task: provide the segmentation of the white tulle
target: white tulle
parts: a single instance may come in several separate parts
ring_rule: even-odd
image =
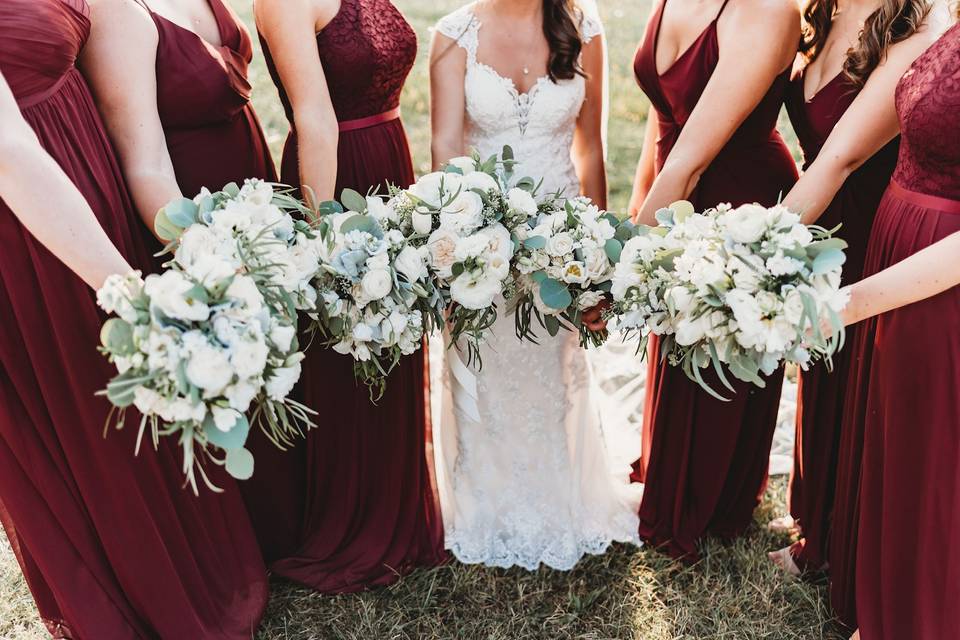
[[[638,457],[640,442],[635,420],[626,419],[625,404],[606,413],[612,420],[602,426],[586,352],[579,347],[577,335],[564,332],[552,339],[542,330],[539,345],[517,340],[511,313],[497,321],[482,349],[482,370],[471,369],[472,380],[464,382],[462,372],[445,360],[459,357],[454,349],[443,353],[441,340],[434,340],[432,361],[449,365],[435,368],[437,381],[443,380],[443,398],[435,419],[435,450],[447,548],[461,561],[500,567],[520,566],[532,570],[543,564],[563,571],[571,568],[586,554],[603,553],[612,541],[637,542],[637,516],[641,487],[629,484],[629,463]],[[544,177],[544,190],[578,194],[579,186],[570,155],[576,121],[586,93],[583,77],[556,83],[542,77],[528,93],[519,93],[513,83],[476,58],[481,26],[468,6],[442,19],[436,28],[466,50],[466,143],[487,157],[510,145],[521,163],[516,174]],[[585,16],[582,31],[586,40],[601,33],[600,22]]]

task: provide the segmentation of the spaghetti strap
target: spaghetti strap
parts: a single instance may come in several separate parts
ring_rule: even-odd
[[[724,0],[724,1],[714,21],[718,21],[729,1],[730,0]]]

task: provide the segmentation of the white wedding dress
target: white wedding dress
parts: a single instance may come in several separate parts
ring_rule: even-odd
[[[494,326],[482,348],[482,370],[465,367],[457,350],[434,346],[434,363],[442,362],[443,402],[436,418],[435,450],[447,548],[462,562],[502,567],[520,566],[533,571],[541,564],[568,571],[586,554],[602,554],[613,541],[637,543],[639,485],[629,485],[630,462],[639,456],[640,441],[635,425],[630,425],[621,442],[602,429],[586,352],[579,346],[577,334],[563,331],[555,338],[540,330],[539,345],[516,339],[513,315],[508,311]],[[569,195],[579,194],[579,183],[570,157],[576,121],[585,97],[585,81],[581,77],[557,83],[542,77],[528,93],[519,93],[512,81],[476,59],[481,26],[468,5],[442,19],[435,28],[467,51],[465,143],[486,158],[510,144],[520,162],[515,175],[544,178],[543,192],[562,190]],[[585,40],[601,33],[600,22],[585,17],[582,29]]]

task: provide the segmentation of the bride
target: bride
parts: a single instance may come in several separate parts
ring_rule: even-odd
[[[585,554],[603,553],[612,541],[637,542],[639,486],[629,484],[629,466],[611,464],[591,386],[587,356],[574,333],[562,332],[552,339],[542,330],[538,345],[517,340],[511,310],[507,309],[482,347],[482,371],[464,366],[455,348],[446,350],[443,408],[435,450],[447,548],[462,562],[535,570],[541,563],[560,570],[571,569]],[[584,194],[605,208],[607,191],[603,138],[606,61],[601,23],[569,0],[478,0],[439,20],[431,52],[433,159],[435,167],[475,149],[486,159],[509,144],[520,162],[515,175],[543,178],[542,193]]]

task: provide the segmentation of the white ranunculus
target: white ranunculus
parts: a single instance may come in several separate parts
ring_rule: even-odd
[[[186,273],[191,277],[209,288],[217,285],[236,273],[236,270],[231,262],[216,254],[204,254],[196,257],[190,265],[185,268]]]
[[[499,186],[493,177],[486,173],[478,171],[465,172],[462,182],[463,189],[477,189],[484,192],[495,191],[499,191]]]
[[[477,193],[470,191],[462,191],[450,204],[444,207],[440,214],[440,228],[448,228],[461,233],[470,233],[482,225],[484,204],[482,199]]]
[[[439,278],[446,279],[452,276],[452,267],[456,260],[456,252],[458,236],[450,230],[440,229],[431,234],[426,245],[430,253],[431,265]]]
[[[274,346],[280,351],[285,353],[291,349],[294,338],[296,334],[296,328],[292,325],[279,323],[275,323],[271,329],[269,337]]]
[[[246,179],[241,189],[240,194],[240,198],[248,201],[252,204],[259,206],[265,206],[271,204],[274,193],[272,186],[266,181],[259,179]]]
[[[807,226],[801,224],[797,224],[791,227],[788,237],[796,242],[800,245],[805,247],[813,242],[813,236]]]
[[[301,374],[301,365],[299,362],[289,367],[279,368],[274,370],[271,377],[266,382],[265,389],[269,398],[277,402],[281,402],[286,399],[299,379]]]
[[[724,222],[731,237],[734,241],[746,244],[757,242],[762,238],[768,227],[768,213],[766,208],[757,204],[748,204],[737,208],[724,215]]]
[[[476,164],[471,157],[463,156],[455,157],[448,161],[448,164],[461,170],[464,175],[468,174],[476,170]]]
[[[383,269],[375,269],[367,272],[363,277],[361,283],[364,293],[372,300],[379,300],[387,296],[391,291],[393,287],[393,279],[389,270]]]
[[[804,307],[801,294],[795,287],[785,288],[784,294],[783,307],[784,318],[792,324],[799,326],[799,324],[804,312]]]
[[[682,346],[690,346],[696,344],[706,337],[707,324],[706,317],[697,319],[683,318],[677,323],[675,338],[678,344]]]
[[[192,291],[196,285],[179,272],[173,270],[169,270],[160,275],[151,275],[145,280],[144,290],[153,305],[169,318],[187,321],[202,321],[208,318],[210,310],[207,304],[193,296]]]
[[[114,313],[127,322],[134,324],[137,320],[137,312],[130,301],[137,298],[142,294],[143,284],[140,271],[136,271],[126,275],[113,274],[109,276],[97,293],[97,303],[106,313]]]
[[[396,222],[398,217],[396,211],[385,203],[382,198],[374,196],[367,196],[366,198],[368,213],[384,227],[388,223]]]
[[[233,347],[230,359],[236,373],[241,378],[251,378],[259,376],[263,371],[266,365],[269,349],[265,342],[257,340],[242,340]]]
[[[546,252],[553,257],[562,257],[573,252],[574,248],[574,241],[571,235],[566,232],[561,232],[547,239]]]
[[[438,208],[448,199],[461,190],[462,177],[457,173],[433,172],[422,177],[409,189],[409,193],[433,207]]]
[[[408,245],[396,256],[394,263],[394,267],[398,273],[402,274],[410,284],[427,278],[428,272],[423,255],[418,249]]]
[[[234,373],[226,352],[211,345],[206,345],[193,351],[186,368],[186,374],[189,381],[197,387],[205,391],[206,397],[213,397],[220,394],[230,382]]]
[[[240,417],[240,412],[228,407],[211,406],[211,412],[215,427],[220,431],[225,433],[230,431],[235,427],[237,422]]]
[[[584,264],[579,261],[570,261],[565,264],[563,268],[563,281],[570,284],[582,284],[587,281],[587,277]]]
[[[594,282],[600,282],[609,276],[612,269],[609,259],[604,250],[598,247],[587,252],[585,256],[585,265],[587,277]]]
[[[513,210],[520,211],[528,216],[532,216],[536,214],[538,210],[537,202],[528,191],[518,188],[511,188],[507,194],[507,199],[509,207]]]
[[[147,387],[139,386],[134,391],[134,405],[143,416],[148,416],[161,413],[167,402],[165,398],[155,391]]]
[[[249,382],[241,380],[227,387],[224,391],[224,396],[227,400],[231,408],[242,413],[247,411],[251,403],[258,393],[257,387]]]

